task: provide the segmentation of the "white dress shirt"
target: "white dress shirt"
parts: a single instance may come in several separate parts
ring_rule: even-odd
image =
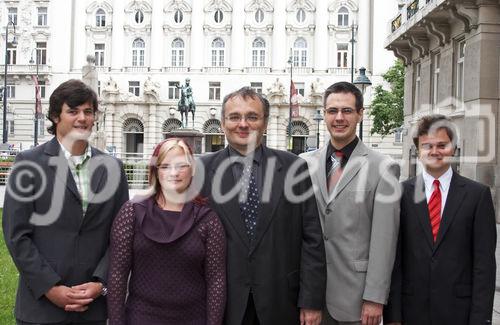
[[[438,178],[440,184],[441,198],[441,216],[442,218],[447,197],[449,190],[452,177],[453,173],[451,165],[446,172]],[[425,186],[425,192],[426,198],[428,203],[434,190],[433,182],[436,179],[432,176],[424,169],[422,173]]]

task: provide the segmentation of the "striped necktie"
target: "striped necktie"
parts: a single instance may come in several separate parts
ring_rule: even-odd
[[[343,169],[341,165],[342,160],[344,156],[344,154],[340,151],[336,151],[330,157],[332,164],[327,176],[327,187],[329,192],[333,191],[336,185],[342,174]]]
[[[433,184],[434,190],[432,194],[428,203],[428,207],[433,238],[435,243],[437,236],[441,219],[441,210],[442,200],[440,188],[440,184],[439,180],[434,180]]]

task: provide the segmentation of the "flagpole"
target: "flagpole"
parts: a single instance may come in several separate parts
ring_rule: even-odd
[[[292,98],[293,94],[292,94],[293,74],[292,76],[293,66],[292,50],[290,47],[290,54],[288,62],[290,65],[290,75],[289,104],[289,116],[288,127],[287,146],[287,150],[291,151],[292,149],[292,137],[291,133],[292,117]]]
[[[39,71],[38,54],[37,48],[35,48],[35,53],[36,73],[35,90],[35,106],[34,127],[34,146],[36,147],[38,144],[38,127],[39,129],[38,121],[38,117],[39,99],[40,101],[39,94],[39,90],[40,88],[38,79],[39,75]]]

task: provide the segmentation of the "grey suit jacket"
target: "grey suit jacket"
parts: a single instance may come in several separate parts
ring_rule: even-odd
[[[360,319],[363,300],[385,304],[388,298],[392,270],[395,256],[399,225],[400,197],[399,166],[390,158],[367,148],[360,140],[352,153],[336,186],[332,193],[327,193],[325,168],[327,148],[326,146],[315,151],[302,154],[301,157],[307,161],[313,184],[323,231],[327,264],[327,280],[326,305],[330,314],[338,321],[356,321]]]
[[[4,203],[3,218],[3,228],[5,241],[19,274],[15,311],[15,318],[24,322],[37,323],[82,322],[106,320],[106,298],[100,297],[92,302],[85,313],[66,312],[49,301],[44,295],[51,287],[57,284],[71,286],[97,280],[105,281],[107,277],[109,234],[112,222],[123,203],[128,200],[128,188],[125,174],[120,162],[92,147],[92,157],[89,162],[90,184],[89,204],[84,216],[81,199],[65,157],[60,155],[60,146],[55,137],[50,141],[36,148],[19,153],[9,179]]]

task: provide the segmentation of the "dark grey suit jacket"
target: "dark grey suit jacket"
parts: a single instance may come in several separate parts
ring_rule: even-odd
[[[105,298],[100,297],[90,304],[89,309],[82,313],[66,312],[49,301],[44,295],[51,287],[58,284],[71,286],[97,280],[106,281],[108,265],[108,255],[109,233],[113,220],[123,203],[128,200],[128,187],[125,174],[119,161],[92,147],[92,157],[89,162],[91,194],[89,196],[89,203],[85,216],[83,213],[81,199],[66,159],[60,152],[60,145],[55,137],[50,141],[33,149],[18,153],[7,187],[2,220],[5,242],[19,272],[19,282],[16,300],[15,317],[23,322],[43,323],[95,321],[107,319]]]
[[[325,255],[320,222],[314,196],[312,191],[307,198],[294,202],[284,193],[292,188],[286,181],[287,172],[295,162],[299,168],[296,174],[305,173],[306,177],[293,187],[295,194],[305,193],[312,186],[305,161],[290,153],[263,147],[263,194],[266,190],[266,182],[269,181],[270,200],[261,202],[256,232],[254,241],[250,242],[240,212],[237,196],[226,202],[221,203],[216,201],[213,194],[217,192],[228,193],[236,183],[230,165],[226,165],[221,174],[217,176],[217,170],[220,166],[224,167],[224,162],[229,155],[228,148],[201,158],[204,164],[206,181],[202,193],[210,198],[211,206],[218,214],[225,228],[227,241],[227,299],[225,324],[240,325],[247,305],[247,299],[252,293],[260,325],[281,324],[299,324],[299,308],[304,308],[321,310],[324,306],[326,279]],[[221,188],[215,188],[219,183]]]
[[[404,182],[401,204],[401,222],[396,260],[393,272],[389,302],[384,311],[384,323],[399,322],[409,325],[434,324],[453,325],[474,325],[491,324],[496,272],[495,252],[497,236],[493,203],[489,187],[453,173],[436,241],[433,240],[427,204],[425,196],[423,179],[421,175]]]

